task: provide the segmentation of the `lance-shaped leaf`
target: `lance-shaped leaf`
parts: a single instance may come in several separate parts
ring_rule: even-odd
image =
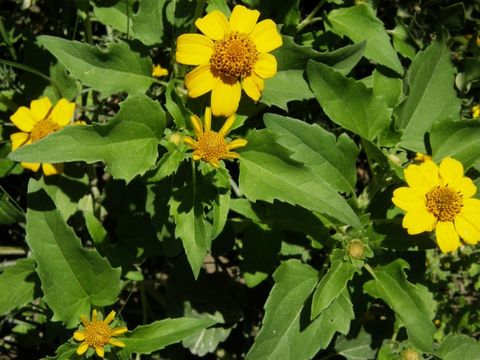
[[[315,319],[319,315],[345,290],[348,282],[353,276],[355,272],[355,267],[351,262],[343,260],[343,252],[335,249],[332,255],[331,265],[327,273],[322,277],[314,294],[312,302],[311,313],[311,319]]]
[[[355,166],[356,160],[359,150],[353,141],[345,134],[340,135],[338,139],[331,133],[316,125],[311,125],[296,119],[273,114],[265,114],[264,121],[267,129],[279,136],[276,140],[276,142],[293,151],[292,159],[302,162],[309,166],[316,174],[327,182],[337,191],[348,193],[353,192],[356,180],[356,173]]]
[[[327,16],[328,20],[325,24],[327,29],[341,36],[347,36],[355,43],[359,43],[366,40],[365,57],[389,68],[399,74],[403,74],[403,68],[386,32],[383,23],[376,17],[372,8],[366,4],[362,3],[352,7],[336,9],[331,11]]]
[[[407,330],[410,341],[421,350],[427,352],[431,352],[435,328],[432,322],[436,305],[432,295],[425,286],[417,284],[415,285],[407,281],[404,269],[409,268],[408,263],[401,259],[399,259],[385,266],[378,266],[374,271],[374,279],[367,282],[364,286],[364,291],[375,298],[380,298],[386,302],[398,316],[402,321]]]
[[[136,176],[144,173],[154,165],[157,157],[158,136],[162,133],[165,125],[165,114],[159,103],[143,95],[128,97],[122,104],[119,113],[105,125],[95,124],[91,126],[86,125],[68,126],[30,145],[21,147],[8,156],[12,159],[18,161],[55,163],[73,161],[83,161],[90,163],[101,161],[106,163],[106,170],[115,178],[124,179],[128,182]]]
[[[241,152],[240,165],[240,188],[247,198],[252,201],[261,200],[273,203],[275,199],[293,204],[297,204],[307,209],[319,212],[324,215],[338,220],[343,223],[355,226],[360,226],[358,218],[346,201],[326,181],[319,177],[309,168],[303,164],[291,158],[292,152],[275,142],[275,135],[265,130],[251,132],[248,138],[248,147]]]
[[[451,60],[450,51],[442,39],[438,39],[425,49],[416,55],[407,73],[408,91],[408,97],[398,109],[398,127],[404,130],[400,145],[414,151],[425,153],[424,134],[429,131],[435,122],[458,119],[461,101],[457,98],[454,86],[454,70]]]
[[[35,272],[35,261],[31,258],[17,260],[15,264],[6,268],[0,276],[0,292],[2,295],[0,298],[0,315],[3,315],[15,308],[20,307],[34,300],[36,289],[39,285],[39,279]]]
[[[369,140],[373,140],[383,133],[389,128],[391,119],[391,109],[389,109],[383,97],[375,97],[372,89],[368,88],[361,82],[347,77],[338,72],[330,67],[310,60],[307,65],[307,76],[311,87],[318,101],[329,118],[336,123],[349,130]]]
[[[351,303],[347,292],[342,293],[317,319],[310,323],[310,305],[308,300],[317,282],[318,272],[309,266],[304,264],[297,260],[288,260],[278,267],[274,275],[275,283],[265,305],[265,315],[261,329],[256,338],[252,347],[246,356],[246,360],[253,360],[296,359],[300,360],[312,358],[319,349],[326,348],[337,331],[346,334],[350,326],[350,322],[354,315]]]
[[[148,56],[142,57],[130,48],[126,43],[120,42],[111,44],[107,51],[103,51],[96,47],[91,45],[76,41],[72,41],[52,36],[44,35],[37,37],[38,42],[54,55],[57,60],[70,72],[72,76],[78,79],[84,84],[100,92],[105,97],[117,92],[124,91],[130,94],[144,93],[152,83],[154,81],[151,75],[152,67],[152,62]]]
[[[210,317],[200,318],[196,318],[182,317],[184,318],[167,319],[156,321],[147,325],[139,326],[119,339],[126,344],[125,348],[120,353],[128,358],[132,353],[143,354],[148,354],[162,349],[167,346],[181,341],[186,338],[215,324],[217,321]]]
[[[36,271],[40,279],[45,301],[53,311],[53,321],[61,321],[70,329],[78,324],[80,315],[90,313],[90,306],[108,306],[115,302],[120,291],[120,269],[112,268],[108,260],[100,256],[96,250],[92,249],[88,250],[84,248],[72,229],[68,226],[51,199],[35,180],[31,179],[29,184],[26,235],[26,239],[37,265]]]

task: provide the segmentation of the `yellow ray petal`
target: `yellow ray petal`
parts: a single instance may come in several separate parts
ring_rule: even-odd
[[[111,330],[111,336],[117,336],[126,333],[128,331],[127,327],[118,327]]]
[[[214,44],[212,40],[205,36],[200,34],[182,34],[177,38],[176,59],[178,63],[189,65],[202,65],[208,63],[213,52]]]
[[[73,336],[75,340],[80,341],[86,340],[85,339],[85,333],[82,331],[75,331]]]
[[[241,86],[239,82],[236,82],[232,84],[226,83],[219,78],[214,85],[212,89],[211,98],[211,106],[213,115],[218,116],[223,116],[227,117],[235,113],[238,108],[240,100],[241,94]]]
[[[47,96],[42,98],[37,100],[33,100],[30,105],[30,107],[31,111],[37,120],[38,121],[43,120],[47,115],[53,106]]]
[[[210,107],[206,107],[205,111],[204,120],[204,132],[209,132],[211,129],[211,122],[212,116],[211,109]]]
[[[117,339],[111,338],[109,338],[111,339],[107,342],[111,345],[119,347],[125,347],[125,343],[124,343],[121,341]]]
[[[19,129],[24,132],[31,132],[33,128],[35,123],[39,121],[30,109],[24,106],[20,106],[14,114],[10,116],[10,119],[15,126]]]
[[[441,251],[444,253],[455,251],[460,245],[459,237],[455,229],[453,222],[445,222],[439,221],[436,226],[436,239]]]
[[[224,14],[218,10],[214,10],[202,18],[197,19],[195,22],[196,27],[205,35],[211,39],[216,40],[221,40],[229,30],[228,20]]]
[[[219,134],[221,137],[225,137],[229,132],[236,118],[234,114],[230,116],[229,116],[224,123],[221,128],[219,132]]]
[[[453,185],[452,183],[452,188],[457,191],[460,191],[464,197],[464,198],[468,198],[473,196],[477,192],[477,188],[471,179],[467,177],[463,177],[459,179],[457,179],[457,180]]]
[[[242,87],[245,92],[252,100],[257,101],[259,100],[261,96],[261,92],[263,91],[264,87],[264,83],[263,79],[262,79],[253,73],[251,73],[253,74],[247,77],[242,80]]]
[[[230,30],[248,34],[253,30],[258,19],[261,13],[257,10],[252,10],[248,9],[244,6],[240,5],[236,5],[233,10],[229,20]]]
[[[198,145],[198,144],[195,140],[188,136],[184,137],[184,142],[188,145],[193,149],[197,149]]]
[[[64,164],[62,163],[51,164],[47,163],[43,163],[42,165],[42,169],[45,176],[47,176],[58,175],[62,173],[64,168]]]
[[[425,197],[420,196],[409,187],[401,187],[394,190],[393,194],[392,201],[396,206],[405,211],[424,208],[425,210]]]
[[[86,327],[90,324],[90,322],[85,315],[81,315],[80,318],[85,328]]]
[[[412,190],[420,196],[424,196],[428,192],[436,186],[440,185],[440,182],[438,174],[438,167],[431,161],[427,161],[419,165],[409,165],[404,171],[405,180],[408,184]],[[425,166],[423,165],[428,164]]]
[[[455,218],[454,222],[456,231],[465,242],[473,245],[477,243],[480,239],[480,214],[472,214],[460,212]]]
[[[258,76],[264,79],[270,78],[270,77],[274,76],[277,71],[277,63],[276,58],[272,55],[267,53],[263,53],[258,56],[258,60],[255,64],[254,71]]]
[[[217,81],[212,73],[210,69],[210,63],[205,65],[200,65],[190,72],[185,76],[185,85],[188,91],[188,95],[193,98],[198,97],[212,90],[213,85]]]
[[[97,321],[98,318],[97,317],[98,313],[97,315],[97,311],[98,310],[94,309],[92,311],[91,321],[93,322]]]
[[[248,142],[246,139],[236,139],[227,144],[227,149],[230,150],[231,150],[246,146]]]
[[[16,150],[19,147],[31,143],[30,139],[29,138],[29,133],[22,132],[18,132],[10,135],[10,137],[12,144],[12,151]]]
[[[76,351],[77,354],[80,355],[84,354],[88,349],[89,346],[88,343],[84,342],[80,344]]]
[[[240,158],[240,155],[238,153],[234,152],[229,152],[222,156],[223,159],[236,159]]]
[[[95,349],[95,351],[97,355],[98,356],[102,358],[104,357],[105,353],[104,348],[99,346],[96,346]]]
[[[21,166],[26,169],[30,170],[34,172],[36,172],[40,169],[41,163],[37,163],[21,162]]]
[[[281,37],[277,30],[276,24],[270,19],[266,19],[256,24],[254,28],[250,34],[250,37],[254,43],[257,49],[261,53],[266,53],[271,51],[281,46],[283,42]]]
[[[108,325],[109,324],[114,320],[116,314],[115,311],[112,310],[108,315],[103,321],[104,323]]]
[[[197,115],[192,115],[190,118],[194,131],[197,137],[197,138],[201,136],[204,133],[202,124],[200,120]]]
[[[463,177],[464,173],[463,165],[458,161],[450,157],[447,157],[442,160],[439,166],[439,174],[443,181],[444,185],[448,185],[452,186],[454,184]]]
[[[194,152],[192,156],[193,160],[196,161],[201,160],[201,156],[197,153]]]
[[[66,99],[62,98],[57,103],[52,111],[51,117],[53,121],[61,126],[64,126],[70,123],[73,118],[75,107],[75,103],[69,103]]]
[[[432,231],[436,221],[435,217],[429,212],[425,209],[420,209],[413,211],[408,211],[404,217],[402,222],[402,226],[407,229],[407,232],[411,235],[418,234],[427,231]]]
[[[466,198],[468,199],[463,199],[463,206],[461,211],[470,213],[479,214],[480,216],[480,200],[475,198]]]

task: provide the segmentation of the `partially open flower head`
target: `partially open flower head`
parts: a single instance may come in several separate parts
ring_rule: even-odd
[[[115,318],[115,311],[111,311],[107,317],[103,320],[98,318],[97,310],[93,310],[91,320],[88,320],[85,316],[81,316],[82,325],[84,327],[74,332],[74,339],[81,342],[81,343],[75,352],[79,355],[84,354],[89,348],[93,348],[98,356],[103,358],[105,354],[105,350],[104,348],[107,344],[119,347],[123,347],[126,345],[119,340],[113,337],[123,334],[129,330],[125,327],[110,328],[109,325]]]
[[[53,108],[49,98],[45,97],[40,99],[32,101],[29,108],[22,106],[9,118],[21,132],[12,133],[11,138],[12,144],[12,150],[16,150],[18,147],[32,143],[37,141],[52,133],[57,131],[69,124],[73,118],[75,107],[75,103],[70,103],[65,99],[61,98]],[[36,172],[42,167],[43,172],[46,176],[60,174],[63,170],[63,164],[33,163],[21,162],[22,167]]]
[[[242,88],[251,99],[258,101],[264,88],[264,79],[274,76],[277,70],[277,63],[275,57],[268,53],[282,45],[282,39],[277,30],[275,23],[269,19],[263,20],[257,23],[260,13],[256,10],[250,10],[241,5],[235,6],[229,19],[221,12],[216,10],[211,12],[202,18],[196,20],[195,25],[204,34],[182,34],[177,40],[176,59],[179,63],[198,66],[185,77],[185,83],[190,97],[196,98],[211,91],[211,103],[212,111],[215,116],[229,116],[235,113],[240,101]]]
[[[436,240],[442,252],[450,252],[455,250],[461,245],[460,238],[468,244],[476,244],[480,239],[480,200],[472,198],[478,190],[471,179],[464,176],[463,164],[453,158],[447,157],[442,160],[439,166],[429,159],[419,165],[411,164],[403,171],[408,187],[401,187],[394,190],[392,200],[395,205],[406,212],[402,224],[409,234],[417,234],[427,231],[435,230]]]
[[[158,65],[154,65],[152,69],[152,76],[155,77],[160,77],[167,76],[168,74],[168,70],[164,68],[157,64]]]
[[[202,160],[207,162],[216,167],[219,165],[219,160],[226,159],[232,159],[239,158],[239,154],[230,150],[243,147],[247,144],[247,140],[243,139],[236,139],[228,143],[225,138],[229,132],[235,120],[235,114],[228,117],[222,127],[218,132],[211,130],[211,109],[207,107],[205,112],[204,125],[196,115],[191,116],[191,122],[196,136],[196,140],[188,136],[184,138],[184,142],[194,149],[193,156],[193,160]]]

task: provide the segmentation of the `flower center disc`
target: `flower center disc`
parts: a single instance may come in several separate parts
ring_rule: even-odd
[[[85,341],[92,347],[102,347],[109,342],[111,334],[111,329],[102,321],[94,321],[89,324],[85,329]]]
[[[35,125],[31,132],[31,138],[32,142],[35,142],[52,133],[57,131],[61,128],[57,123],[53,122],[50,118],[47,118],[43,120],[35,124]]]
[[[245,34],[237,32],[231,32],[225,36],[222,40],[215,42],[214,51],[210,61],[214,68],[220,72],[223,75],[234,79],[246,77],[251,75],[254,65],[258,58],[258,52],[255,45],[251,39]]]
[[[456,215],[460,212],[463,205],[462,196],[457,192],[450,188],[442,186],[438,186],[426,194],[426,204],[427,210],[433,214],[438,220],[443,221],[453,221]]]
[[[208,131],[201,136],[198,140],[198,146],[196,151],[204,160],[208,161],[212,161],[220,159],[223,155],[228,152],[227,145],[223,137],[219,134],[213,131]]]

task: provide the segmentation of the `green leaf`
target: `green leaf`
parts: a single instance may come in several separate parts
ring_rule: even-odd
[[[296,100],[304,100],[313,98],[314,96],[310,89],[308,84],[304,78],[302,70],[286,70],[277,72],[274,77],[266,80],[265,83],[265,89],[260,100],[263,103],[270,106],[274,105],[284,110],[288,111],[288,102]]]
[[[133,12],[132,7],[136,0],[120,0],[112,4],[108,4],[110,6],[101,6],[107,4],[98,3],[93,3],[93,10],[95,15],[100,22],[117,30],[126,34],[133,35],[133,27],[132,14]]]
[[[6,268],[0,275],[0,292],[2,295],[0,298],[0,315],[4,315],[13,309],[20,307],[34,300],[36,292],[36,288],[39,288],[40,282],[35,272],[35,261],[31,258],[24,259],[18,259],[15,264]]]
[[[416,49],[411,43],[409,35],[405,25],[401,24],[397,24],[394,29],[390,31],[393,41],[393,45],[396,51],[405,57],[412,60],[414,59],[416,53]]]
[[[154,182],[160,181],[165,178],[175,173],[182,162],[189,157],[183,152],[178,150],[176,146],[168,150],[162,157],[155,168],[152,173],[149,177],[149,181]]]
[[[339,337],[336,343],[335,348],[336,352],[344,357],[348,360],[367,360],[375,358],[376,350],[373,350],[370,345],[372,341],[370,334],[362,330],[355,339],[348,339],[345,337]]]
[[[50,198],[37,181],[30,179],[28,194],[28,209],[27,214],[26,239],[37,265],[37,273],[41,281],[45,300],[54,313],[52,321],[61,321],[70,329],[78,324],[80,315],[90,313],[90,306],[107,306],[115,303],[120,290],[120,269],[113,269],[107,259],[101,257],[95,249],[87,250],[83,248],[81,243],[73,231],[66,223]]]
[[[384,97],[388,107],[392,108],[396,106],[398,103],[402,94],[403,84],[402,80],[400,79],[387,76],[377,69],[375,69],[373,73],[373,92],[376,97]]]
[[[251,8],[259,10],[264,18],[272,18],[275,22],[283,24],[286,29],[293,31],[300,20],[299,4],[299,0],[284,0],[280,2],[273,0],[242,0],[242,2],[246,4]],[[282,29],[284,31],[286,30]]]
[[[349,130],[367,139],[372,140],[378,137],[387,130],[390,125],[391,111],[388,107],[384,99],[376,97],[371,89],[367,88],[363,83],[346,77],[326,65],[310,61],[307,65],[307,74],[310,85],[318,101],[329,118],[336,123]]]
[[[275,141],[293,152],[291,158],[305,164],[313,170],[317,176],[321,178],[328,183],[336,190],[341,192],[350,193],[354,191],[356,180],[356,174],[355,165],[359,150],[355,144],[346,134],[342,134],[336,139],[334,135],[315,124],[311,125],[295,119],[272,114],[265,114],[264,121],[267,129],[279,136]]]
[[[463,60],[463,72],[457,74],[455,78],[455,83],[458,89],[465,93],[469,91],[473,83],[478,83],[480,80],[480,61],[477,59],[469,57],[465,57]]]
[[[132,30],[133,28],[135,38],[139,40],[147,46],[161,44],[163,41],[163,37],[165,32],[164,21],[165,17],[164,10],[166,4],[166,0],[143,0],[138,3],[138,12],[132,16]]]
[[[201,202],[196,197],[196,190],[193,186],[194,185],[178,190],[170,200],[170,215],[175,219],[175,236],[182,240],[185,251],[193,273],[195,278],[197,278],[204,261],[205,256],[211,247],[212,237],[212,226],[206,219]]]
[[[73,358],[72,357],[76,356],[75,353],[78,347],[78,343],[76,344],[70,343],[72,342],[67,342],[57,348],[56,353],[56,355],[52,357],[49,356],[43,359],[52,360],[70,360]]]
[[[354,43],[359,43],[366,40],[365,57],[389,68],[402,76],[404,71],[396,53],[391,44],[382,22],[376,17],[374,12],[369,5],[362,3],[352,7],[336,9],[331,11],[327,16],[328,20],[325,24],[327,30],[329,30],[341,36],[346,36],[351,39]]]
[[[291,36],[282,36],[283,41],[283,45],[272,53],[276,57],[279,71],[297,69],[304,70],[309,59],[320,61],[334,68],[343,74],[348,74],[361,59],[364,52],[366,42],[346,46],[336,50],[328,52],[319,52],[315,50],[310,46],[298,45]]]
[[[314,319],[327,309],[330,304],[338,298],[345,289],[349,280],[351,280],[355,272],[355,267],[351,262],[343,260],[343,251],[336,249],[332,254],[331,266],[326,274],[321,279],[314,293],[311,308],[311,319]]]
[[[379,266],[375,269],[374,274],[375,279],[371,280],[364,284],[364,291],[375,298],[380,298],[386,302],[398,316],[402,321],[407,330],[410,341],[419,349],[426,352],[432,352],[433,335],[436,330],[432,322],[434,315],[436,304],[431,293],[429,293],[427,288],[420,284],[415,285],[407,281],[404,270],[409,268],[408,263],[402,259],[398,259],[393,262],[384,266]]]
[[[444,360],[448,360],[469,359],[476,360],[480,359],[480,343],[473,338],[465,335],[457,334],[448,334],[444,339],[439,349],[437,350],[436,354],[440,359]]]
[[[230,334],[232,330],[231,328],[215,327],[209,327],[211,328],[206,328],[199,332],[193,335],[186,338],[182,341],[182,345],[186,348],[193,354],[201,357],[206,355],[208,353],[213,353],[218,347],[221,342],[225,341]]]
[[[241,265],[241,270],[246,283],[248,287],[255,287],[268,277],[274,268],[277,261],[277,257],[281,247],[282,235],[281,231],[263,229],[255,225],[251,225],[245,231],[243,237],[242,255],[244,260]]]
[[[14,204],[12,199],[4,192],[0,192],[0,224],[6,225],[10,225],[24,221],[24,213],[21,212],[19,206]]]
[[[294,359],[302,360],[312,358],[318,350],[327,347],[336,331],[346,334],[349,330],[350,322],[353,317],[352,305],[347,295],[343,294],[323,313],[312,323],[308,323],[310,306],[307,301],[317,282],[318,272],[308,265],[303,264],[297,260],[288,260],[278,267],[274,275],[275,283],[265,305],[265,314],[262,327],[256,338],[252,347],[246,356],[245,360]]]
[[[30,145],[21,147],[8,156],[15,161],[44,162],[52,163],[74,161],[83,161],[90,163],[101,161],[106,163],[106,170],[115,178],[131,181],[135,176],[143,174],[154,165],[157,157],[157,150],[158,138],[163,133],[164,123],[164,113],[159,103],[143,95],[135,95],[127,98],[121,105],[120,112],[105,125],[81,126],[68,126]]]
[[[74,77],[78,79],[84,84],[102,93],[103,97],[122,91],[132,94],[145,93],[154,80],[151,75],[152,67],[152,63],[149,57],[142,57],[134,51],[124,42],[112,43],[108,50],[105,52],[94,46],[76,41],[71,41],[51,36],[43,35],[36,38],[41,45],[42,45],[56,57]]]
[[[184,318],[167,319],[156,321],[147,325],[139,326],[130,332],[127,333],[125,337],[118,338],[127,345],[120,353],[127,356],[133,353],[140,354],[148,354],[160,350],[169,345],[179,342],[188,337],[216,323],[216,320],[209,318],[194,318],[182,317]]]
[[[275,136],[266,130],[251,132],[248,137],[248,147],[241,153],[240,164],[240,187],[243,194],[251,201],[262,200],[272,203],[275,199],[292,204],[297,204],[306,208],[337,219],[341,222],[356,227],[360,226],[358,218],[347,203],[327,182],[316,176],[312,170],[304,165],[290,158],[291,152],[275,142]]]
[[[186,122],[185,120],[190,118],[192,113],[186,108],[184,103],[182,99],[176,92],[176,87],[179,81],[172,81],[168,84],[165,95],[166,98],[165,107],[170,115],[172,116],[178,128],[187,128]]]
[[[425,153],[424,134],[429,131],[434,123],[449,120],[455,120],[459,118],[460,102],[454,89],[454,69],[450,57],[450,51],[442,39],[435,41],[427,48],[416,55],[407,74],[408,90],[407,100],[398,108],[398,127],[404,130],[400,145],[410,150]]]

